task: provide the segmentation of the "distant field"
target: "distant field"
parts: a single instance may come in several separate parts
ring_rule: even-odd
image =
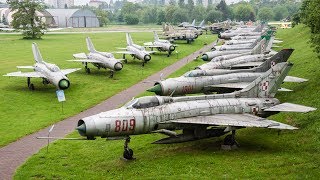
[[[278,134],[277,130],[252,128],[239,130],[237,134],[237,140],[240,145],[240,149],[232,151],[223,151],[219,149],[223,137],[170,145],[157,145],[150,143],[165,136],[156,134],[132,136],[130,146],[134,151],[137,159],[131,162],[125,162],[120,159],[123,149],[123,141],[107,141],[99,138],[94,141],[57,141],[51,144],[48,153],[43,149],[31,158],[21,167],[17,171],[14,179],[134,179],[316,179],[320,177],[319,167],[320,163],[320,131],[319,110],[307,114],[297,113],[282,113],[269,118],[291,124],[301,129],[293,131],[283,131]],[[284,41],[282,45],[286,48],[291,47],[296,49],[289,61],[296,63],[289,74],[310,79],[306,84],[286,84],[282,86],[294,90],[294,92],[284,93],[278,93],[277,97],[283,102],[297,103],[320,108],[319,95],[320,88],[319,83],[320,72],[319,67],[319,60],[309,47],[308,41],[309,35],[309,30],[301,26],[291,29],[279,30],[276,35]],[[79,137],[75,131],[70,137]],[[184,73],[183,68],[176,75]]]
[[[36,91],[28,91],[26,78],[22,78],[6,77],[0,76],[0,125],[0,147],[5,145],[19,138],[43,128],[49,125],[71,116],[91,107],[138,82],[150,75],[156,72],[199,49],[206,43],[213,42],[217,36],[209,35],[200,36],[193,44],[188,44],[180,42],[177,49],[178,55],[174,52],[169,58],[164,54],[158,54],[152,55],[152,60],[142,68],[140,60],[134,60],[128,55],[128,64],[124,64],[123,70],[115,73],[114,79],[109,78],[110,72],[102,69],[98,70],[90,64],[91,71],[90,75],[86,74],[84,69],[69,75],[71,83],[70,89],[65,90],[65,95],[67,100],[64,104],[64,113],[61,112],[61,105],[57,100],[55,92],[55,87],[51,85],[43,85],[41,79],[31,79],[35,86]],[[79,63],[67,62],[68,59],[73,59],[72,54],[83,52],[87,52],[85,41],[85,37],[90,36],[97,50],[113,52],[117,51],[116,47],[125,47],[125,33],[100,33],[98,34],[73,34],[45,35],[42,40],[36,40],[44,59],[51,63],[55,63],[61,68],[71,68],[84,67]],[[0,52],[1,58],[0,74],[3,75],[10,72],[17,71],[16,65],[33,65],[34,63],[31,47],[33,41],[25,40],[21,40],[19,35],[0,35]],[[153,40],[153,33],[131,33],[132,37],[135,43],[140,44],[144,42]],[[115,55],[120,59],[123,55]]]

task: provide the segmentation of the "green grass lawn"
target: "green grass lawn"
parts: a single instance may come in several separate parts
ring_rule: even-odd
[[[213,42],[217,36],[207,35],[203,35],[191,44],[186,44],[181,41],[177,49],[178,57],[175,52],[169,58],[164,54],[158,54],[152,55],[152,60],[142,68],[140,60],[134,60],[128,55],[128,64],[124,64],[124,68],[120,71],[116,72],[113,79],[109,78],[110,72],[103,69],[99,70],[90,64],[91,72],[89,76],[83,69],[69,75],[71,83],[70,89],[65,90],[66,100],[64,104],[64,114],[61,110],[61,105],[57,100],[55,92],[55,87],[51,85],[43,85],[41,79],[30,79],[35,86],[36,91],[28,91],[26,78],[10,77],[0,76],[0,104],[0,147],[28,134],[32,133],[49,125],[76,114],[95,105],[120,91],[125,89],[184,57],[201,48],[206,43]],[[38,45],[44,59],[48,62],[57,64],[61,69],[83,67],[81,63],[67,62],[68,59],[73,59],[72,54],[83,52],[87,52],[85,41],[85,36],[90,36],[97,50],[113,52],[117,51],[116,47],[126,47],[125,33],[100,33],[98,34],[73,34],[45,35],[42,40],[35,41]],[[34,63],[31,47],[33,41],[25,40],[21,40],[19,35],[0,35],[0,51],[1,59],[0,74],[4,74],[15,71],[17,65],[33,65]],[[136,44],[142,44],[147,41],[153,41],[153,33],[132,33],[132,38]],[[123,55],[117,54],[118,59]]]
[[[269,118],[300,127],[297,131],[282,131],[278,134],[277,130],[252,128],[238,130],[237,135],[237,140],[241,147],[237,150],[231,151],[220,150],[220,145],[223,138],[212,138],[198,141],[168,145],[156,145],[150,143],[165,136],[156,134],[132,136],[130,146],[135,152],[136,160],[128,162],[120,160],[123,149],[123,141],[108,141],[99,138],[94,141],[57,141],[51,144],[47,153],[45,148],[31,158],[16,171],[15,179],[139,179],[249,179],[316,179],[320,177],[319,165],[320,159],[320,131],[319,110],[307,114],[297,113],[282,113]],[[290,47],[296,49],[290,59],[295,64],[290,75],[308,78],[309,82],[301,84],[283,84],[284,87],[294,90],[294,92],[278,92],[277,97],[283,102],[297,103],[320,108],[319,97],[319,82],[320,72],[318,67],[319,61],[307,43],[309,36],[309,30],[301,26],[291,29],[279,30],[276,35],[284,41],[282,45],[286,48]],[[191,67],[187,66],[178,71],[175,76],[182,74]],[[75,131],[70,137],[79,137]],[[194,65],[201,62],[197,60]]]

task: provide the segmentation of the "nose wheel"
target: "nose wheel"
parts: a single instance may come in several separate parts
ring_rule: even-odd
[[[128,136],[127,136],[124,143],[124,147],[123,158],[126,160],[134,160],[135,158],[133,156],[133,150],[129,148],[128,144],[130,143],[130,139],[132,139]]]
[[[110,74],[109,78],[113,78],[114,76],[114,72],[115,71],[111,70],[111,74]]]

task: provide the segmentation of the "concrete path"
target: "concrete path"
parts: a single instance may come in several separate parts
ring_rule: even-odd
[[[212,43],[197,51],[175,63],[152,75],[138,83],[104,101],[101,103],[72,117],[66,119],[55,124],[54,130],[51,132],[50,136],[57,137],[63,137],[70,133],[74,131],[78,120],[85,117],[116,108],[132,99],[132,98],[142,93],[147,89],[153,86],[153,83],[156,79],[157,81],[162,73],[164,78],[169,75],[193,60],[198,56],[207,51],[212,47],[213,47],[214,43]],[[0,179],[4,180],[13,178],[16,169],[28,159],[31,156],[36,153],[42,148],[47,145],[47,140],[37,140],[36,137],[43,136],[47,136],[49,127],[41,130],[32,134],[26,136],[4,147],[0,148]]]

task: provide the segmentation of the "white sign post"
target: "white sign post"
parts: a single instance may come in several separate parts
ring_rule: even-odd
[[[62,103],[62,114],[63,112],[63,102],[66,101],[65,95],[63,90],[57,90],[56,93],[58,100],[58,101]]]

